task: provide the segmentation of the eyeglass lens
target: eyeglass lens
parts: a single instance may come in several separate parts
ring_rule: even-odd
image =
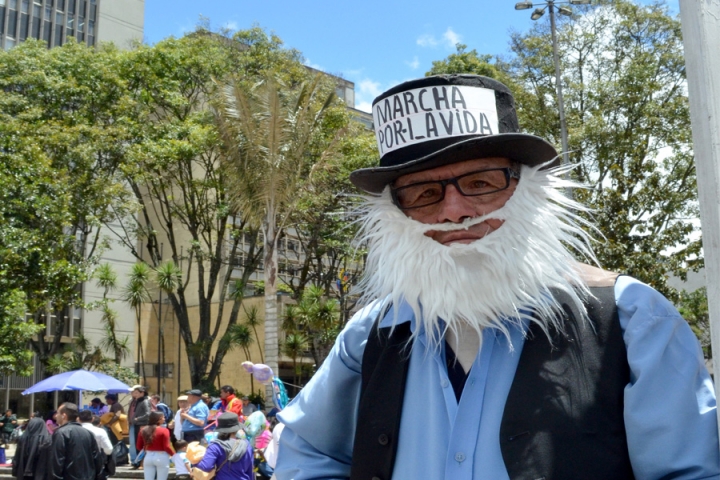
[[[505,189],[509,186],[510,168],[497,168],[472,172],[453,178],[435,181],[421,182],[401,187],[394,190],[394,196],[399,207],[406,209],[427,206],[442,201],[448,183],[452,183],[463,196],[479,196],[494,193]]]

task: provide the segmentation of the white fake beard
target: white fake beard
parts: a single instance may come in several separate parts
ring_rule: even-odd
[[[411,307],[418,323],[413,335],[425,330],[429,348],[439,347],[449,329],[457,336],[469,325],[482,339],[481,330],[493,326],[509,337],[509,326],[527,321],[538,323],[547,335],[552,326],[561,331],[559,307],[549,290],[553,288],[565,291],[584,315],[583,300],[590,294],[576,267],[577,263],[568,247],[593,263],[598,264],[589,245],[591,238],[579,225],[591,225],[573,212],[587,210],[584,206],[564,196],[561,189],[581,187],[559,177],[572,167],[543,170],[543,166],[533,167],[522,166],[520,179],[513,194],[503,207],[489,214],[457,224],[424,224],[408,217],[392,203],[388,187],[379,197],[367,197],[361,210],[363,217],[359,241],[367,243],[369,249],[364,277],[360,283],[363,298],[361,304],[379,298],[399,306],[403,300]],[[498,229],[469,244],[442,245],[424,234],[428,231],[465,229],[491,218],[505,220]]]

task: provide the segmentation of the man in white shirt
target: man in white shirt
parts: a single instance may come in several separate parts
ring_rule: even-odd
[[[79,413],[79,419],[82,426],[93,434],[100,450],[104,452],[107,455],[112,455],[113,448],[106,430],[92,425],[93,413],[88,410],[84,410]]]

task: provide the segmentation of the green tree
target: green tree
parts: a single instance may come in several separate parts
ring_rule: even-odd
[[[225,79],[233,72],[241,72],[248,83],[273,65],[284,72],[290,81],[294,83],[294,72],[304,70],[294,51],[284,49],[279,39],[256,28],[228,38],[202,29],[181,39],[169,39],[152,46],[142,46],[126,55],[123,70],[134,107],[133,140],[129,147],[123,175],[135,198],[139,215],[118,212],[113,230],[136,257],[156,269],[169,259],[179,271],[179,280],[166,289],[186,350],[192,385],[200,388],[212,386],[220,371],[224,357],[230,346],[226,333],[237,323],[244,286],[263,258],[257,225],[251,225],[232,200],[237,185],[231,180],[225,147],[215,122],[217,115],[210,102],[215,98],[216,83],[212,79]],[[199,320],[196,331],[189,318],[189,305],[198,305]],[[226,301],[231,303],[229,322],[224,324]]]
[[[596,188],[575,191],[576,198],[594,209],[593,221],[606,238],[595,250],[604,268],[630,274],[650,284],[672,299],[677,293],[666,283],[670,272],[684,279],[688,268],[696,268],[702,263],[700,240],[695,240],[692,219],[698,218],[695,171],[693,158],[680,22],[669,15],[664,4],[641,5],[622,0],[607,2],[562,25],[559,32],[559,39],[571,157],[579,165],[572,173],[577,179]],[[510,65],[510,72],[529,94],[520,97],[520,112],[527,130],[558,142],[559,124],[555,100],[551,45],[547,25],[541,24],[528,34],[514,36],[511,42],[515,58]]]
[[[70,312],[82,305],[80,284],[88,279],[104,243],[99,230],[112,209],[127,202],[126,192],[117,174],[117,166],[128,143],[123,117],[128,92],[116,69],[119,53],[112,48],[95,49],[72,43],[50,50],[41,42],[30,40],[0,55],[0,192],[0,247],[2,263],[0,279],[2,292],[22,292],[26,308],[35,324],[48,326],[49,339],[46,335],[35,336],[31,343],[41,362],[47,364],[49,358],[63,351],[62,336],[67,335]]]
[[[301,375],[301,367],[297,362],[298,358],[308,349],[309,345],[307,337],[301,333],[288,333],[282,346],[282,353],[292,359],[294,376],[293,380],[295,395],[299,389],[295,386],[299,386]]]
[[[277,302],[278,266],[277,248],[278,242],[300,197],[298,193],[305,180],[328,157],[336,153],[339,139],[345,132],[344,128],[347,123],[346,109],[338,103],[334,94],[334,87],[321,73],[294,87],[277,79],[275,75],[269,74],[258,84],[248,85],[244,78],[235,78],[223,86],[218,123],[232,169],[237,194],[235,201],[244,218],[261,228],[263,236],[265,303],[265,363],[277,372],[278,367],[278,325]],[[272,389],[269,385],[266,390],[267,399],[271,398]]]
[[[432,67],[430,71],[426,72],[426,76],[445,74],[473,74],[480,75],[500,80],[504,83],[508,80],[505,72],[492,63],[493,56],[485,54],[478,54],[477,50],[466,51],[467,45],[458,43],[456,46],[456,53],[451,54],[445,59],[432,62]]]
[[[105,332],[105,336],[99,345],[102,350],[112,352],[115,363],[119,365],[130,353],[129,337],[119,338],[117,332],[117,312],[110,307],[110,303],[114,300],[108,298],[108,294],[112,292],[117,286],[117,274],[109,263],[104,263],[99,265],[95,272],[94,276],[99,287],[103,289],[103,296],[96,308],[100,308],[102,312],[102,320]]]
[[[144,304],[151,301],[151,297],[149,289],[152,274],[152,270],[146,263],[138,262],[133,265],[129,276],[128,283],[124,288],[122,295],[123,300],[127,302],[132,307],[135,312],[138,338],[137,343],[136,361],[140,366],[143,384],[147,384],[147,379],[145,370],[144,353],[142,342],[142,308]]]
[[[677,305],[680,313],[690,325],[693,331],[699,339],[705,358],[712,358],[709,316],[707,293],[706,286],[692,292],[682,291]]]
[[[321,366],[328,354],[341,328],[340,320],[339,303],[337,299],[325,297],[322,287],[314,286],[308,286],[305,290],[301,299],[297,305],[288,305],[282,317],[282,327],[287,335],[300,334],[305,337],[317,368]]]

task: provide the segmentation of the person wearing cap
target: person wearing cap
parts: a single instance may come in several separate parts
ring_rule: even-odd
[[[129,448],[131,464],[136,464],[136,460],[138,455],[138,450],[136,447],[136,443],[140,429],[148,424],[150,414],[152,410],[152,405],[148,396],[146,387],[139,385],[134,385],[131,389],[130,395],[133,399],[130,404],[128,411],[128,421],[130,426],[129,437],[130,448]]]
[[[188,395],[182,395],[177,398],[177,410],[174,417],[173,421],[170,423],[169,427],[175,438],[175,440],[183,440],[182,430],[182,426],[183,420],[181,416],[182,412],[187,407]]]
[[[232,412],[224,412],[217,417],[217,426],[215,430],[218,439],[212,441],[208,447],[203,458],[196,468],[204,472],[209,472],[215,468],[215,479],[220,480],[254,480],[253,463],[253,448],[245,438],[237,438],[237,433],[241,428],[238,415]]]
[[[193,389],[186,392],[188,404],[188,406],[181,410],[182,428],[182,433],[183,439],[189,442],[196,441],[201,441],[204,437],[204,431],[209,415],[209,410],[207,406],[202,400],[202,392],[197,389]]]
[[[361,285],[367,305],[347,324],[318,372],[278,417],[284,426],[275,473],[278,480],[322,478],[381,479],[597,479],[720,478],[720,466],[715,395],[696,337],[671,303],[655,290],[633,278],[577,262],[575,256],[596,264],[589,235],[580,227],[588,225],[578,214],[585,208],[563,193],[575,185],[563,177],[570,167],[558,165],[558,153],[546,140],[520,132],[511,91],[498,81],[474,75],[448,75],[412,80],[389,90],[375,99],[372,109],[381,165],[352,172],[350,181],[368,193],[362,211],[360,240],[368,244],[365,276]]]

